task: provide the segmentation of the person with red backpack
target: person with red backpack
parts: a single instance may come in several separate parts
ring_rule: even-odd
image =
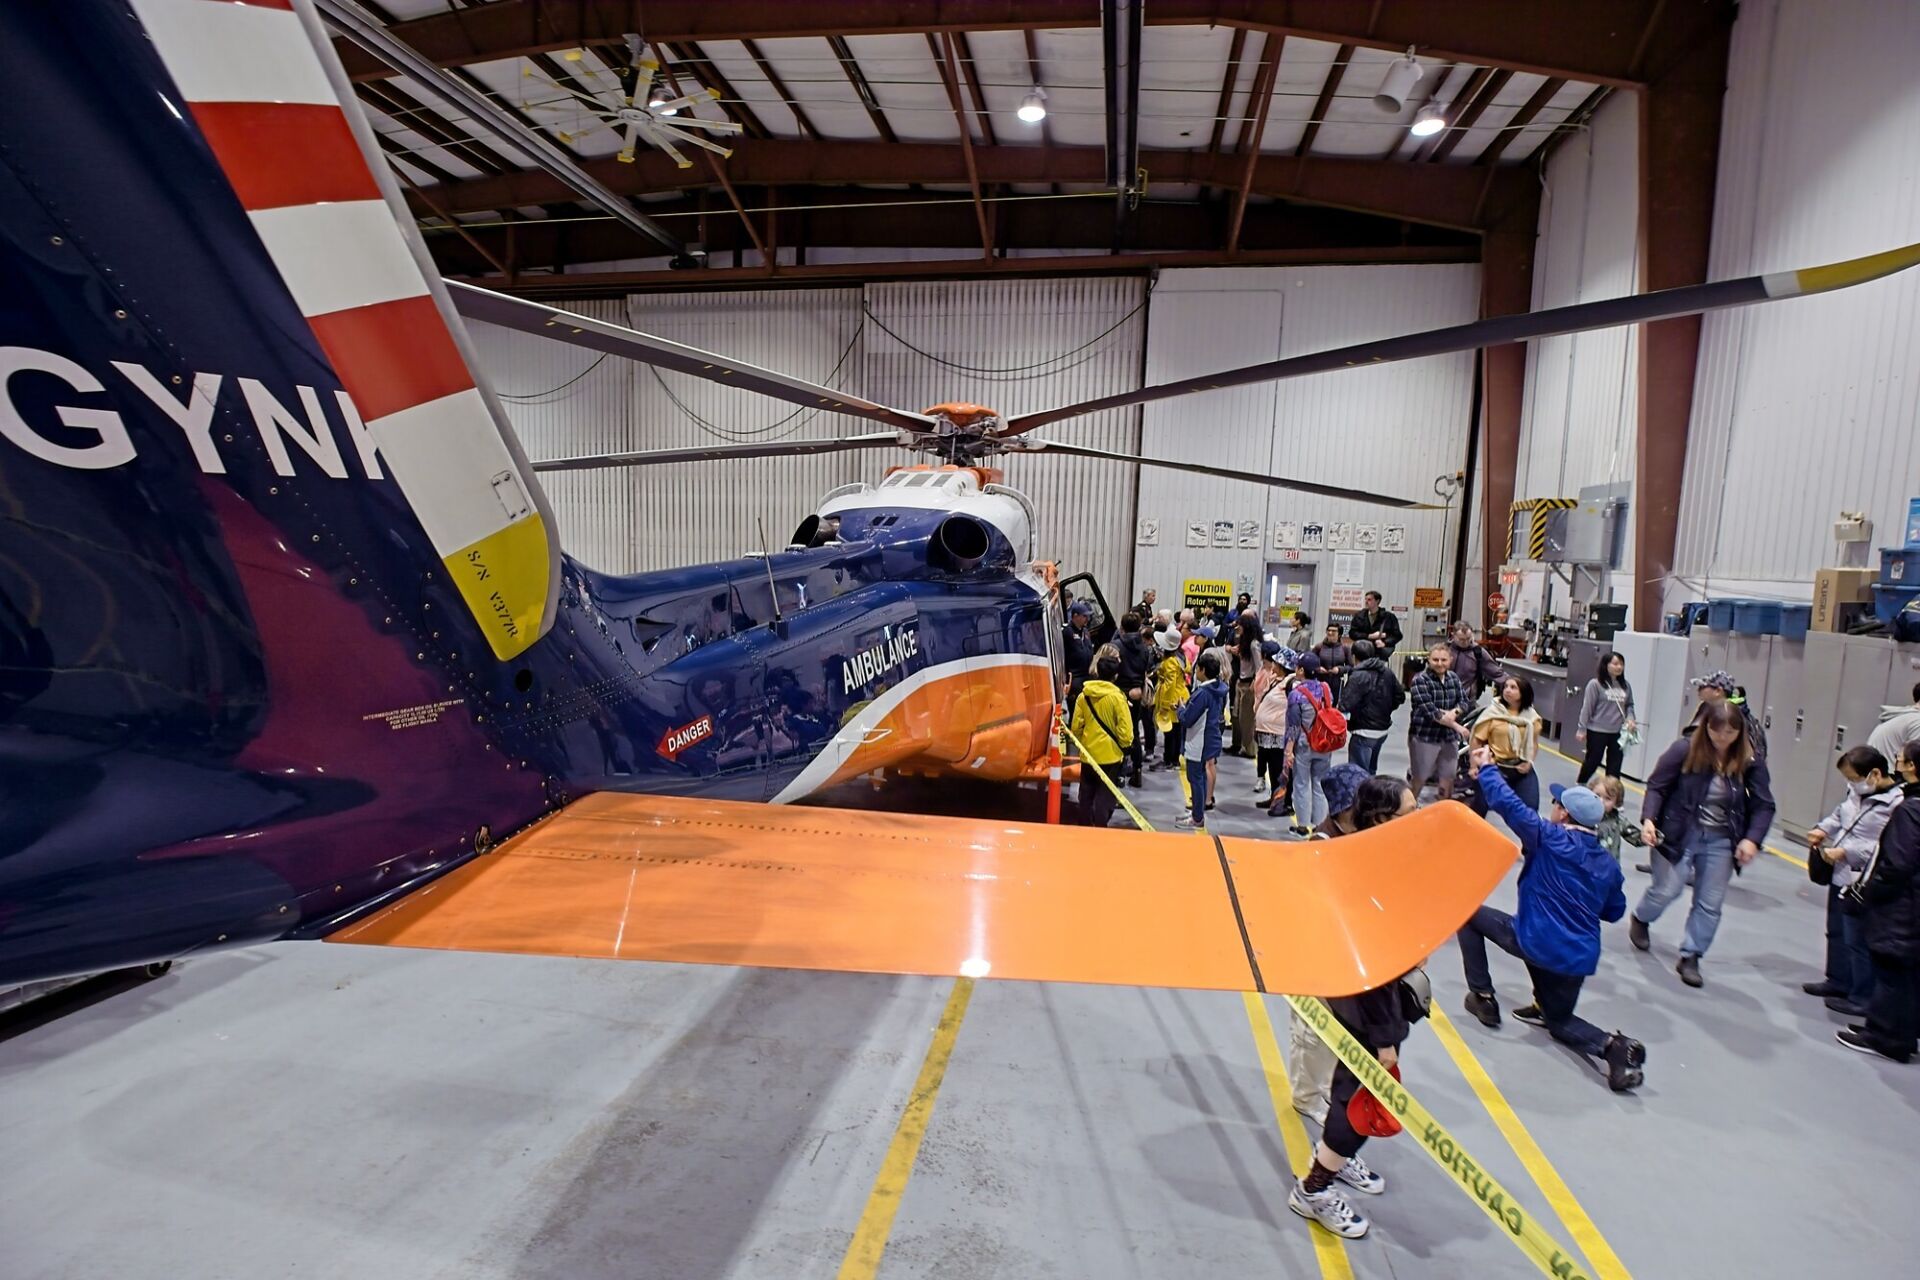
[[[1293,779],[1292,795],[1295,812],[1293,834],[1306,838],[1329,815],[1322,783],[1331,765],[1332,753],[1347,744],[1347,721],[1335,704],[1330,688],[1319,676],[1320,662],[1314,654],[1300,655],[1295,684],[1289,692],[1285,739],[1286,767]]]

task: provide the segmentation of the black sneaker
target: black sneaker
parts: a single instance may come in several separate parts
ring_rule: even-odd
[[[1698,956],[1682,955],[1676,966],[1676,971],[1685,985],[1694,988],[1701,988],[1704,984],[1700,970]]]
[[[1638,872],[1644,874],[1651,874],[1651,865],[1648,861],[1634,864],[1634,869]]]
[[[1895,1062],[1904,1064],[1910,1062],[1913,1056],[1910,1052],[1896,1053],[1886,1048],[1879,1042],[1864,1031],[1856,1031],[1850,1027],[1836,1032],[1836,1040],[1844,1046],[1859,1052],[1879,1056]]]
[[[1841,997],[1827,998],[1823,1003],[1827,1009],[1845,1016],[1855,1018],[1862,1018],[1866,1016],[1867,1010],[1851,1000]]]
[[[1650,938],[1648,926],[1635,915],[1629,914],[1628,932],[1630,941],[1634,948],[1643,952],[1650,950]]]
[[[1824,980],[1816,982],[1803,983],[1801,989],[1807,995],[1823,998],[1844,997],[1847,993],[1846,989],[1829,981]]]
[[[1494,994],[1469,991],[1464,1000],[1464,1009],[1488,1028],[1497,1028],[1501,1023],[1501,1012],[1499,1004]]]
[[[1545,1021],[1544,1016],[1536,1003],[1531,1003],[1512,1011],[1512,1016],[1517,1020],[1530,1025],[1545,1027]]]
[[[1607,1063],[1609,1087],[1615,1092],[1626,1092],[1638,1087],[1643,1081],[1643,1067],[1645,1060],[1645,1046],[1617,1031],[1608,1038],[1603,1055]]]

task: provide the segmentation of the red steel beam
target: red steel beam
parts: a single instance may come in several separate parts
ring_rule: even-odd
[[[760,253],[763,262],[772,265],[776,263],[747,213],[733,186],[727,171],[716,155],[698,147],[715,182],[726,194],[735,212],[745,227],[749,238]],[[674,67],[662,57],[660,69],[667,79],[669,87],[676,97],[683,96]],[[648,151],[650,157],[659,153]],[[637,155],[634,164],[638,163]]]
[[[1524,400],[1527,345],[1517,343],[1481,349],[1482,421],[1474,426],[1482,433],[1476,486],[1481,504],[1482,570],[1475,607],[1497,588],[1497,573],[1507,554],[1506,533],[1515,492]],[[1483,235],[1481,317],[1520,313],[1531,309],[1531,281],[1537,202],[1531,215],[1524,206],[1512,209],[1508,221]],[[1456,616],[1470,616],[1465,601],[1455,602]]]
[[[501,0],[477,8],[392,24],[393,32],[441,65],[462,65],[565,49],[643,29],[651,41],[682,41],[1087,28],[1099,25],[1099,7],[1082,0],[697,0]],[[1663,23],[1649,42],[1645,36],[1664,0],[1381,0],[1370,7],[1352,0],[1154,0],[1144,15],[1149,25],[1223,26],[1400,52],[1412,45],[1438,59],[1635,88],[1645,66],[1656,67]],[[341,57],[354,79],[386,78],[394,73],[348,42],[340,43]],[[1732,15],[1734,0],[1674,0],[1674,4]]]
[[[1479,94],[1443,134],[1437,145],[1426,158],[1436,163],[1446,160],[1464,139],[1468,130],[1474,126],[1511,79],[1513,72],[1503,68],[1493,71],[1486,80]]]
[[[1415,163],[1421,163],[1431,159],[1443,141],[1449,136],[1466,109],[1472,105],[1493,73],[1490,67],[1477,67],[1471,71],[1467,80],[1460,90],[1444,107],[1447,119],[1447,129],[1421,143],[1410,159]],[[1435,97],[1444,86],[1443,82],[1435,85]]]
[[[809,141],[818,141],[820,135],[797,99],[752,39],[746,39],[741,42],[760,73],[772,87],[783,103],[792,114],[803,137]]]
[[[945,88],[957,123],[961,146],[981,237],[983,255],[990,258],[994,253],[992,229],[984,202],[981,182],[972,137],[972,126],[962,101],[953,34],[944,34],[937,39],[929,34],[928,40],[933,43]]]
[[[1341,83],[1354,51],[1355,45],[1343,43],[1339,48],[1312,111],[1310,119],[1294,152],[1297,157],[1304,157],[1310,154],[1312,146]]]
[[[1642,253],[1640,288],[1648,292],[1706,280],[1731,22],[1709,26],[1644,92],[1640,113],[1640,218]],[[1701,327],[1699,315],[1645,325],[1640,335],[1633,514],[1635,537],[1632,627],[1643,632],[1661,629],[1667,581],[1672,572]]]
[[[1229,255],[1237,248],[1247,202],[1252,190],[1256,164],[1260,157],[1260,146],[1269,114],[1278,66],[1284,51],[1284,37],[1269,36],[1253,89],[1256,105],[1249,133],[1242,140],[1244,155],[1243,169],[1229,220],[1225,247]]]
[[[1244,29],[1236,28],[1232,34],[1225,71],[1216,108],[1214,121],[1208,149],[1211,154],[1219,154],[1232,99],[1234,94],[1247,33]],[[1032,39],[1030,32],[1027,39]]]
[[[1290,155],[1256,155],[1250,192],[1456,229],[1479,230],[1474,215],[1486,174],[1473,166],[1410,164],[1317,156],[1306,162]],[[826,142],[805,146],[790,142],[741,139],[725,167],[734,184],[757,186],[855,185],[865,183],[961,183],[969,181],[965,154],[957,144],[924,143]],[[973,147],[976,173],[984,184],[1102,184],[1106,168],[1102,147]],[[572,201],[579,197],[557,180],[537,171],[519,171],[433,187],[435,199],[454,214]],[[680,170],[663,155],[645,151],[630,165],[603,158],[583,162],[583,168],[616,191],[627,194],[717,185],[698,170]],[[1142,161],[1157,181],[1238,190],[1244,179],[1245,157],[1193,151],[1143,152]],[[1486,217],[1497,217],[1509,191],[1531,187],[1533,180],[1516,165],[1497,169]]]
[[[842,71],[859,99],[871,122],[884,141],[891,143],[899,141],[897,136],[887,119],[849,44],[842,36],[829,37],[829,44]]]
[[[985,276],[1026,277],[1075,274],[1121,274],[1182,267],[1457,262],[1463,260],[1458,249],[1392,246],[1362,249],[1295,249],[1245,250],[1233,255],[1213,251],[1141,253],[827,264],[782,267],[776,274],[763,268],[724,268],[695,271],[575,272],[545,276],[521,276],[509,289],[493,278],[473,278],[470,282],[525,296],[587,297],[598,294],[663,289],[718,289],[768,283],[803,284],[911,279],[943,279]]]

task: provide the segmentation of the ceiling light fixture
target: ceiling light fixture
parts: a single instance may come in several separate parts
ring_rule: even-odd
[[[1414,50],[1410,47],[1406,56],[1390,64],[1373,99],[1375,107],[1389,114],[1397,114],[1404,108],[1407,97],[1421,78],[1424,71],[1415,59]]]
[[[1016,115],[1021,121],[1032,124],[1041,122],[1047,116],[1046,99],[1047,95],[1043,89],[1035,85],[1029,94],[1024,97]]]
[[[1442,131],[1448,125],[1444,109],[1434,103],[1428,103],[1420,108],[1410,127],[1411,134],[1416,137],[1429,137]]]
[[[677,96],[664,87],[654,89],[647,104],[654,115],[662,117],[671,117],[678,114],[680,107],[665,105],[675,101]],[[697,87],[690,92],[696,93],[700,91]]]

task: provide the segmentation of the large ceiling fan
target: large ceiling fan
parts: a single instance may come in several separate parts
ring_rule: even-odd
[[[455,305],[470,318],[763,394],[787,403],[864,418],[888,430],[844,437],[594,455],[535,462],[536,472],[899,448],[966,466],[1006,452],[1048,452],[1214,475],[1274,487],[1407,509],[1438,509],[1431,504],[1341,486],[1110,451],[1031,436],[1033,429],[1070,418],[1224,388],[1488,347],[1575,332],[1651,322],[1715,310],[1847,288],[1920,265],[1920,243],[1831,265],[1682,287],[1499,317],[1222,371],[1007,418],[974,404],[942,404],[917,414],[635,330],[457,282],[448,282]]]
[[[589,117],[592,123],[572,131],[549,125],[562,142],[571,143],[610,128],[620,136],[623,144],[616,159],[632,164],[642,143],[665,152],[680,169],[693,165],[678,147],[695,146],[728,158],[733,151],[701,134],[733,135],[742,132],[741,123],[728,119],[706,119],[691,113],[696,104],[719,100],[720,90],[710,87],[683,94],[654,87],[662,63],[639,36],[631,33],[624,37],[629,59],[611,72],[615,85],[590,94],[545,75],[532,65],[525,72],[573,101],[528,104],[528,110],[547,113],[568,112]],[[576,62],[578,81],[592,85],[595,78],[609,74],[586,69]]]

